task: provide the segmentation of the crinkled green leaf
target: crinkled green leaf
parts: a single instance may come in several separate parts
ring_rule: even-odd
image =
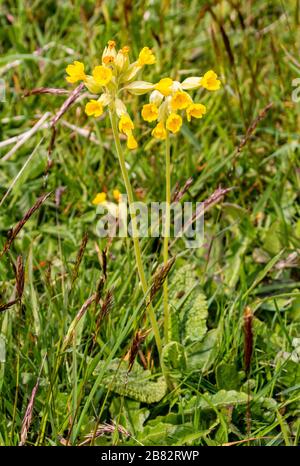
[[[154,381],[150,371],[144,370],[135,362],[132,370],[128,373],[128,367],[126,363],[115,358],[108,367],[102,380],[102,384],[111,391],[144,403],[155,403],[160,401],[166,393],[167,387],[164,377],[159,377]],[[101,367],[102,361],[95,370],[96,374]]]
[[[169,297],[171,318],[172,327],[170,329],[170,336],[172,340],[178,340],[178,333],[182,343],[201,340],[207,331],[206,322],[208,311],[206,298],[198,282],[198,278],[195,272],[189,265],[185,265],[176,271],[171,280]],[[171,314],[178,316],[179,324],[175,324]]]
[[[233,406],[246,404],[248,400],[248,394],[243,392],[239,392],[234,390],[225,391],[227,390],[220,390],[214,395],[207,393],[198,396],[194,396],[188,403],[184,411],[188,414],[192,414],[196,409],[203,410],[208,410],[216,408],[218,409],[229,406]]]
[[[187,354],[187,369],[189,372],[204,371],[208,370],[214,362],[218,354],[219,343],[218,339],[219,335],[218,329],[212,329],[205,335],[202,341],[196,342],[188,346],[186,350]]]
[[[164,375],[173,380],[177,380],[181,378],[184,373],[186,369],[186,358],[184,346],[179,343],[175,341],[173,341],[164,346],[162,353],[162,360],[161,362],[163,370]]]

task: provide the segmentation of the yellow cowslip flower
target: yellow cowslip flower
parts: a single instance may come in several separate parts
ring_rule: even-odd
[[[159,122],[156,126],[152,131],[152,133],[151,133],[154,138],[162,140],[166,139],[166,134],[167,136],[166,130],[164,126],[163,122]]]
[[[111,81],[112,77],[112,70],[109,68],[99,65],[94,68],[92,72],[93,77],[96,83],[102,86],[105,86]]]
[[[141,67],[145,65],[151,65],[155,63],[156,61],[156,59],[151,49],[148,48],[150,47],[145,47],[140,51],[139,56],[137,63],[137,65]]]
[[[180,90],[178,91],[176,91],[172,96],[171,102],[171,106],[174,111],[184,109],[188,107],[191,104],[192,100],[190,96],[187,93]]]
[[[220,87],[220,83],[215,72],[210,70],[202,77],[196,76],[188,77],[181,82],[167,78],[163,78],[153,86],[154,90],[150,94],[149,104],[143,105],[142,116],[146,121],[151,121],[150,104],[154,104],[157,109],[158,113],[157,119],[159,123],[152,131],[152,136],[157,139],[165,139],[169,131],[173,133],[178,133],[182,125],[182,117],[179,113],[180,110],[184,110],[188,121],[193,117],[198,119],[203,117],[206,112],[206,107],[202,104],[198,103],[194,103],[192,99],[186,91],[197,89],[201,87],[211,90],[216,90]],[[137,87],[137,83],[133,86]]]
[[[173,133],[177,133],[180,129],[182,125],[182,120],[181,116],[175,113],[171,113],[168,117],[166,121],[166,125],[167,129]]]
[[[103,111],[103,105],[99,101],[91,99],[86,105],[85,108],[85,113],[89,116],[93,116],[98,117],[102,115]]]
[[[200,85],[206,89],[212,91],[218,90],[220,88],[221,84],[220,80],[217,79],[217,74],[212,70],[208,70],[201,79],[200,81]]]
[[[102,193],[98,193],[95,197],[92,202],[92,204],[97,205],[101,204],[105,202],[106,202],[106,200],[107,194],[104,192],[100,192]]]
[[[156,105],[154,104],[149,103],[144,105],[142,111],[142,116],[145,121],[151,122],[157,120],[158,116],[158,109]]]
[[[120,202],[121,198],[121,194],[119,190],[118,189],[114,189],[113,191],[113,195],[114,199],[118,202]]]
[[[127,147],[132,150],[137,148],[138,146],[137,142],[132,133],[132,131],[129,131],[126,133],[127,137]]]
[[[155,89],[165,96],[167,96],[171,94],[171,87],[173,83],[173,80],[170,78],[163,78],[155,85]]]
[[[127,135],[131,134],[132,130],[134,129],[134,125],[129,115],[128,114],[124,114],[120,117],[119,124],[119,131]]]
[[[187,120],[190,121],[191,121],[191,117],[198,118],[202,118],[205,113],[206,113],[206,106],[200,103],[192,103],[186,110]]]
[[[67,74],[70,75],[65,79],[70,83],[75,83],[82,80],[86,82],[87,76],[84,71],[84,64],[78,61],[74,61],[73,64],[69,64],[66,69]]]
[[[155,56],[149,47],[144,47],[140,52],[137,60],[131,63],[129,57],[129,47],[126,45],[117,50],[115,41],[110,40],[104,48],[101,58],[102,62],[94,67],[91,74],[85,74],[85,68],[83,63],[75,61],[73,64],[68,65],[66,69],[68,82],[75,83],[82,80],[90,93],[98,95],[96,98],[88,101],[85,106],[85,113],[90,116],[99,117],[107,106],[112,114],[116,114],[119,119],[119,131],[127,136],[127,147],[133,149],[137,148],[137,142],[133,134],[134,125],[129,115],[125,104],[122,98],[122,93],[127,92],[137,95],[144,94],[155,90],[155,84],[145,81],[136,79],[136,75],[140,72],[143,66],[152,64],[156,61]],[[151,102],[143,109],[143,115],[147,121],[153,121],[156,119],[160,119],[158,109],[161,103]],[[157,101],[164,99],[164,95],[168,95],[171,91],[169,88],[173,82],[169,77],[157,84],[157,88],[162,90],[163,94],[157,90]]]

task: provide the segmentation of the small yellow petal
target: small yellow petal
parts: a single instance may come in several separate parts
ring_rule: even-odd
[[[206,106],[200,103],[194,104],[193,102],[186,110],[186,112],[188,121],[191,121],[191,117],[198,118],[202,118],[205,113],[206,113]]]
[[[69,64],[66,69],[66,72],[69,76],[66,77],[66,80],[71,83],[75,83],[82,80],[84,81],[88,78],[87,77],[84,71],[84,64],[78,61],[74,61],[73,64]]]
[[[137,148],[138,146],[137,142],[133,135],[131,131],[127,133],[127,147],[132,150]]]
[[[154,138],[157,139],[163,140],[166,139],[166,130],[163,123],[161,122],[159,122],[153,130],[152,133],[151,133]]]
[[[155,85],[155,89],[165,96],[167,96],[171,94],[171,87],[173,83],[173,80],[170,78],[163,78]]]
[[[99,101],[95,100],[91,100],[86,104],[85,109],[85,113],[89,116],[93,116],[98,117],[102,115],[103,111],[103,107],[101,103]]]
[[[102,193],[98,193],[95,198],[94,198],[92,202],[94,205],[98,205],[102,203],[106,202],[106,200],[107,194],[104,192],[100,192]]]
[[[173,133],[177,133],[180,129],[182,125],[182,120],[181,116],[176,114],[177,113],[171,113],[168,117],[166,123],[166,125],[167,129]]]
[[[142,111],[142,116],[145,121],[151,122],[157,120],[158,116],[158,109],[156,105],[154,104],[149,103],[144,105]]]
[[[120,119],[119,122],[119,131],[127,135],[131,133],[131,132],[134,128],[134,125],[129,115],[127,114],[123,114]]]
[[[93,77],[96,83],[102,86],[105,86],[111,81],[112,77],[112,71],[111,69],[101,65],[95,67],[92,73],[93,75]]]
[[[213,91],[215,91],[219,89],[221,85],[221,81],[217,79],[217,74],[212,70],[208,70],[201,79],[200,81],[200,85],[208,90]]]
[[[181,91],[177,91],[172,95],[171,104],[173,110],[179,110],[184,109],[190,105],[192,101],[191,97],[185,92]]]
[[[139,57],[137,63],[138,66],[150,65],[155,63],[156,61],[156,59],[153,53],[149,47],[144,47],[139,54]]]

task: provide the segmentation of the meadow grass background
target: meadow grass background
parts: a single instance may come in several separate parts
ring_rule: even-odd
[[[0,250],[9,236],[10,231],[44,192],[53,193],[29,220],[0,261],[0,305],[15,299],[15,269],[17,258],[21,254],[25,267],[25,288],[21,302],[0,313],[0,445],[17,445],[21,438],[22,423],[33,390],[39,378],[26,439],[28,445],[57,445],[68,442],[76,446],[88,439],[89,444],[164,445],[219,445],[230,442],[255,445],[298,445],[300,430],[300,332],[299,255],[300,239],[299,196],[300,173],[299,154],[299,104],[292,101],[293,79],[299,77],[299,1],[183,1],[35,1],[1,1],[0,12],[0,77],[6,85],[6,100],[0,102]],[[26,90],[42,86],[71,89],[65,80],[65,66],[75,60],[84,61],[88,69],[100,62],[102,50],[109,38],[130,46],[132,59],[144,45],[153,48],[158,62],[144,71],[143,78],[154,82],[165,76],[180,79],[214,69],[223,83],[220,92],[196,92],[197,99],[209,107],[205,118],[185,124],[180,134],[172,139],[172,186],[182,186],[190,176],[194,180],[183,200],[204,201],[220,186],[235,188],[205,215],[205,247],[187,250],[183,241],[177,241],[169,253],[177,259],[169,275],[174,322],[178,313],[184,327],[190,308],[194,311],[197,352],[193,352],[188,336],[180,336],[164,364],[173,379],[173,388],[153,402],[150,395],[160,390],[162,371],[151,332],[144,341],[131,374],[126,375],[126,363],[119,363],[129,350],[137,329],[149,330],[149,323],[142,316],[144,308],[130,239],[114,239],[111,244],[95,235],[96,213],[91,201],[98,192],[106,191],[111,199],[113,189],[124,190],[107,116],[99,121],[84,115],[84,99],[73,106],[58,124],[51,169],[47,170],[50,130],[46,127],[34,135],[7,160],[1,160],[14,145],[1,143],[30,129],[46,111],[54,115],[66,97],[46,95],[22,97]],[[140,118],[141,107],[148,97],[126,97],[136,128],[139,149],[125,154],[137,199],[148,201],[164,199],[164,145],[150,138],[151,128]],[[247,305],[253,312],[254,347],[249,378],[245,375],[243,317]],[[145,239],[142,244],[149,283],[162,261],[161,239]],[[68,346],[62,344],[76,314],[97,288],[102,277],[101,300],[88,308]],[[80,265],[75,263],[85,231],[89,237]],[[250,135],[249,128],[268,104],[273,104]],[[153,300],[158,319],[162,317],[161,290]],[[99,322],[100,308],[112,298],[107,315]],[[107,247],[107,277],[104,277],[103,251]],[[236,151],[248,131],[249,137],[240,151]],[[60,202],[56,202],[55,192],[62,187]],[[86,129],[84,137],[77,128]],[[88,139],[91,132],[95,142]]]

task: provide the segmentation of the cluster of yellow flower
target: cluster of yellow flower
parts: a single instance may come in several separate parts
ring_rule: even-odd
[[[182,118],[178,113],[179,110],[185,110],[188,122],[192,117],[197,118],[202,118],[206,111],[205,105],[198,103],[194,103],[192,99],[186,90],[193,90],[202,87],[212,91],[216,90],[220,88],[220,83],[215,72],[210,70],[202,77],[190,77],[186,79],[181,83],[178,81],[174,81],[170,78],[163,78],[155,85],[155,89],[150,93],[150,102],[144,105],[142,111],[142,116],[145,121],[151,122],[157,120],[158,122],[152,132],[153,137],[160,139],[165,139],[167,130],[173,133],[177,133],[180,129],[182,125]]]
[[[144,47],[141,51],[137,61],[130,63],[128,55],[129,51],[129,47],[125,46],[117,52],[114,41],[109,41],[102,55],[102,64],[95,67],[92,71],[92,75],[86,75],[84,64],[77,61],[67,66],[66,71],[68,75],[67,81],[71,83],[75,83],[79,81],[83,81],[88,90],[94,94],[101,94],[97,100],[93,99],[88,102],[85,107],[85,111],[88,116],[93,116],[98,117],[102,115],[104,107],[108,106],[116,111],[119,118],[119,131],[127,136],[127,145],[129,149],[134,149],[138,146],[133,134],[134,125],[128,113],[125,105],[119,97],[120,90],[127,89],[133,93],[143,93],[153,89],[153,84],[144,82],[141,90],[140,81],[134,81],[135,75],[146,65],[150,65],[155,63],[155,57],[152,52],[148,47]]]
[[[105,203],[107,200],[107,193],[105,192],[101,192],[96,195],[92,202],[95,205],[97,205]],[[114,189],[113,192],[113,197],[116,202],[120,202],[121,198],[121,194],[119,190],[118,189]]]
[[[139,95],[151,92],[149,103],[144,105],[142,111],[143,120],[150,122],[154,121],[158,122],[152,132],[153,137],[159,139],[165,139],[167,132],[177,133],[182,125],[182,116],[177,112],[184,109],[189,122],[192,117],[201,119],[206,112],[205,104],[194,103],[187,90],[193,90],[202,87],[213,92],[220,88],[220,83],[215,72],[211,70],[207,71],[203,77],[189,77],[181,83],[168,77],[162,79],[156,84],[144,81],[135,81],[136,74],[146,65],[153,65],[156,60],[154,54],[148,47],[144,47],[139,54],[138,60],[132,63],[128,60],[129,47],[126,46],[117,51],[115,41],[109,41],[102,54],[102,64],[95,67],[92,71],[92,75],[86,75],[84,64],[77,61],[67,66],[66,71],[68,75],[66,79],[71,83],[83,81],[88,90],[94,94],[100,94],[100,98],[90,100],[84,108],[87,115],[97,117],[101,116],[106,106],[117,113],[119,120],[119,131],[127,137],[127,148],[134,149],[138,146],[133,133],[134,125],[124,103],[120,98],[120,92],[126,90],[134,94]]]

